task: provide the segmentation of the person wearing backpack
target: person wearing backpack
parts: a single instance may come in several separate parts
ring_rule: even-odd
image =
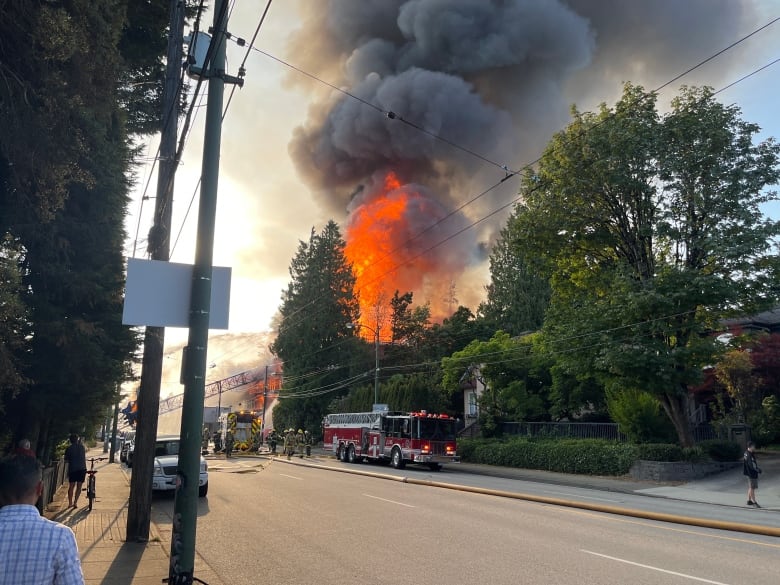
[[[748,479],[748,498],[747,505],[758,508],[762,507],[756,502],[755,491],[758,486],[758,477],[762,472],[757,463],[755,452],[755,443],[749,442],[743,457],[743,473]]]

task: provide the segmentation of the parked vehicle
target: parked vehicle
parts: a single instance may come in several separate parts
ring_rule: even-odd
[[[169,491],[176,489],[178,465],[178,456],[180,444],[180,438],[175,435],[166,435],[156,437],[152,486],[153,491]],[[205,497],[208,492],[208,464],[201,454],[198,485],[199,485],[198,493],[199,497]]]
[[[132,450],[134,442],[135,436],[135,431],[129,431],[125,433],[125,434],[120,445],[120,462],[124,462],[127,463],[128,459],[128,452]],[[132,466],[128,464],[128,467]]]

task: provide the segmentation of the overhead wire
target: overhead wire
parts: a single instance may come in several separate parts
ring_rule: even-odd
[[[417,125],[390,111],[382,108],[311,74],[291,64],[253,46],[257,34],[271,3],[269,0],[246,56],[253,50],[286,66],[376,110],[391,119],[398,119],[416,129],[459,150],[466,152],[487,163],[502,169],[506,174],[502,179],[491,186],[462,205],[457,209],[411,238],[413,240],[496,188],[509,179],[516,176],[522,171],[530,168],[541,160],[541,156],[535,160],[524,165],[518,171],[509,171],[507,167],[446,139]],[[663,84],[653,91],[656,92],[695,70],[749,38],[780,20],[777,18],[750,33]],[[448,241],[518,202],[522,197],[518,197],[430,247],[407,261],[411,261]],[[758,72],[775,64],[778,59],[768,64],[721,89],[717,93],[724,91]],[[293,316],[307,307],[301,307],[289,316]],[[382,276],[393,272],[392,270]]]
[[[453,238],[467,230],[484,221],[497,213],[518,202],[522,199],[522,195],[496,209],[489,214],[483,217],[430,247],[422,251],[417,255],[407,260],[407,262],[411,261],[437,247],[442,245]],[[776,59],[755,69],[749,73],[713,92],[714,96],[751,77],[759,72],[764,70],[780,61],[780,59]],[[482,193],[486,193],[495,188],[505,181],[506,177],[493,185]],[[523,167],[527,168],[539,161],[541,157],[537,160]],[[700,67],[711,59],[706,59],[699,64]],[[600,332],[594,332],[593,335],[604,334]],[[669,84],[659,85],[659,89]],[[540,188],[540,186],[535,186],[533,190]],[[731,47],[735,46],[736,42],[729,46]],[[742,39],[747,38],[753,35],[748,35]],[[696,68],[692,68],[687,71],[692,71]],[[385,276],[393,271],[391,271],[382,276]],[[775,22],[780,19],[776,19],[772,22]],[[296,310],[296,313],[302,309]],[[598,123],[604,123],[604,121]]]
[[[161,149],[161,144],[158,144],[156,153],[152,161],[152,165],[149,171],[149,176],[141,196],[139,204],[138,219],[134,241],[133,252],[133,258],[136,255],[141,223],[143,212],[144,201],[150,197],[147,194],[157,161],[159,160]],[[179,96],[181,91],[185,84],[185,69],[182,68],[175,93],[176,97],[172,99],[168,110],[163,112],[162,120],[166,120],[161,131],[161,136],[164,135],[170,124],[177,120],[176,110],[179,106]],[[158,183],[162,182],[166,183],[166,193],[174,178],[176,170],[175,163],[171,168],[169,175],[165,177],[158,177]],[[193,30],[198,31],[202,14],[205,0],[201,0],[193,24]],[[190,46],[187,55],[187,61],[190,57],[190,50],[194,47]],[[169,34],[175,34],[171,30]]]
[[[535,159],[524,164],[516,171],[511,171],[505,166],[488,160],[487,162],[504,170],[505,176],[435,222],[411,236],[398,246],[377,259],[376,262],[392,257],[394,253],[403,248],[408,247],[410,243],[444,222],[466,207],[472,204],[499,187],[508,180],[516,177],[521,173],[532,168],[542,160],[543,154]],[[711,55],[659,86],[650,93],[654,94],[740,44],[779,21],[778,17],[736,40],[724,48]],[[520,196],[499,207],[483,217],[460,229],[415,255],[405,260],[406,264],[424,255],[517,203],[521,200]],[[381,107],[355,95],[264,51],[255,49],[260,53],[367,106],[384,114],[386,112]],[[380,281],[404,265],[400,264],[381,274],[377,275],[365,284],[370,284]],[[316,299],[308,304],[298,308],[290,317],[313,305]],[[595,123],[594,128],[606,123],[607,119]],[[755,71],[744,77],[746,79],[759,71]],[[476,155],[479,159],[486,160],[482,155]],[[763,66],[760,70],[764,69],[774,63]],[[465,148],[459,148],[464,151],[471,152]],[[734,86],[738,81],[727,86]]]
[[[268,0],[243,59],[238,71],[238,77],[243,78],[246,70],[245,68],[246,62],[266,17],[273,0]],[[194,203],[196,195],[200,187],[202,176],[199,176],[189,203],[183,218],[176,238],[174,242],[173,249],[175,249]],[[222,120],[224,121],[236,90],[237,85],[233,84],[226,104],[223,109]],[[233,36],[226,32],[225,36],[225,40],[234,40]],[[235,39],[239,46],[243,46],[244,39]]]

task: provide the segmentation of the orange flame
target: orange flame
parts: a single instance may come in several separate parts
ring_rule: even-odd
[[[435,263],[417,250],[410,242],[416,235],[409,221],[412,208],[418,209],[423,196],[408,185],[403,185],[395,173],[389,172],[384,179],[382,187],[352,212],[345,234],[345,256],[352,264],[356,279],[356,289],[360,294],[361,324],[369,328],[379,329],[381,339],[388,339],[387,323],[390,300],[397,289],[401,295],[411,290],[416,294],[420,291],[425,275],[436,270]],[[364,331],[364,337],[372,339],[370,332]],[[425,299],[415,298],[415,303],[423,303]]]

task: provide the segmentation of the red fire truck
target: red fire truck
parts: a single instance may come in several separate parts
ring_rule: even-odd
[[[416,463],[429,466],[433,470],[439,470],[442,463],[459,462],[456,452],[456,420],[445,414],[430,414],[425,411],[407,413],[386,411],[328,414],[323,421],[323,437],[324,449],[332,451],[339,460],[352,463],[367,461],[389,462],[394,468],[401,469],[408,463]]]

